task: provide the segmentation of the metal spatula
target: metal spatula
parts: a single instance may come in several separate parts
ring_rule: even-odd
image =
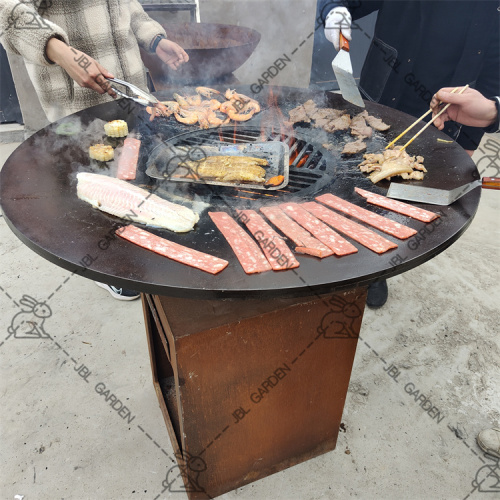
[[[500,190],[500,178],[485,177],[451,190],[445,190],[433,188],[429,188],[396,183],[391,183],[386,196],[392,198],[409,201],[445,206],[450,205],[473,189],[480,186],[485,189],[491,189]]]
[[[349,41],[340,32],[340,49],[337,55],[332,62],[332,67],[338,82],[342,97],[349,102],[364,109],[365,105],[353,76],[352,64],[349,52]]]

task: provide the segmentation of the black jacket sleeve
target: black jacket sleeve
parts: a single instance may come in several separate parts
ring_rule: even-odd
[[[500,36],[498,30],[494,30],[493,37],[485,54],[483,65],[474,86],[474,88],[487,97],[496,96],[500,95]],[[478,147],[485,130],[478,128],[463,126],[457,138],[457,142],[465,149],[474,150]]]

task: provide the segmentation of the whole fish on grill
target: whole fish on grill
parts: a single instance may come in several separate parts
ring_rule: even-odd
[[[198,215],[188,208],[170,202],[125,181],[103,175],[82,172],[77,174],[77,197],[89,203],[100,210],[118,217],[152,226],[169,229],[175,232],[186,232],[192,230],[199,219]]]
[[[242,156],[210,156],[198,161],[184,161],[178,165],[189,168],[194,175],[200,180],[215,180],[223,182],[250,182],[260,184],[265,183],[266,170],[261,167],[268,166],[268,161],[259,158]]]

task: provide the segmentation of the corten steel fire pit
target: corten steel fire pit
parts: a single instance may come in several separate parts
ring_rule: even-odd
[[[155,387],[189,497],[208,499],[335,448],[364,308],[367,285],[373,280],[393,276],[422,264],[455,242],[471,222],[480,200],[480,188],[471,192],[449,207],[441,207],[439,223],[428,225],[425,237],[411,243],[395,240],[399,247],[380,256],[357,244],[358,253],[343,257],[316,258],[299,255],[299,269],[246,276],[229,246],[204,212],[195,231],[184,234],[150,230],[174,241],[228,260],[230,265],[216,277],[169,260],[110,235],[121,221],[98,211],[75,197],[75,173],[88,168],[88,139],[57,136],[55,123],[34,135],[14,152],[1,171],[0,192],[5,219],[17,236],[36,252],[58,265],[86,277],[143,292],[142,298]],[[87,125],[94,120],[126,119],[130,128],[143,136],[137,184],[154,185],[144,173],[150,152],[162,141],[182,147],[281,139],[292,145],[288,185],[284,190],[268,191],[162,182],[154,187],[160,196],[184,195],[210,205],[212,210],[255,208],[287,200],[309,201],[322,192],[330,192],[366,208],[366,202],[353,192],[355,186],[385,194],[388,183],[375,186],[357,169],[360,157],[346,159],[321,147],[326,140],[317,129],[284,127],[281,114],[312,97],[319,104],[350,109],[341,96],[282,88],[274,90],[277,107],[268,108],[267,90],[256,96],[264,110],[250,121],[221,129],[201,130],[179,124],[173,119],[158,119],[150,125],[143,109],[118,102],[95,107],[73,115]],[[436,142],[447,136],[430,127],[409,152],[423,155],[428,172],[422,186],[454,188],[479,177],[475,164],[458,145]],[[379,151],[414,119],[390,108],[366,102],[368,111],[393,126],[385,138],[377,133],[369,145],[369,151]],[[391,213],[389,217],[421,231],[426,224]],[[330,136],[331,141],[343,143],[346,138]],[[251,95],[249,88],[239,88],[242,93]]]

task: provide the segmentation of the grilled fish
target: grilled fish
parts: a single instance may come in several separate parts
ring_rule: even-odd
[[[187,208],[165,200],[125,181],[102,175],[90,173],[77,173],[77,197],[89,203],[100,210],[118,217],[152,226],[169,229],[175,232],[186,232],[192,230],[199,218],[198,214]]]
[[[204,180],[215,180],[223,182],[250,182],[260,184],[265,183],[266,170],[261,167],[269,165],[267,161],[259,158],[239,156],[211,156],[197,162],[185,162],[180,165],[189,167],[198,178]]]

